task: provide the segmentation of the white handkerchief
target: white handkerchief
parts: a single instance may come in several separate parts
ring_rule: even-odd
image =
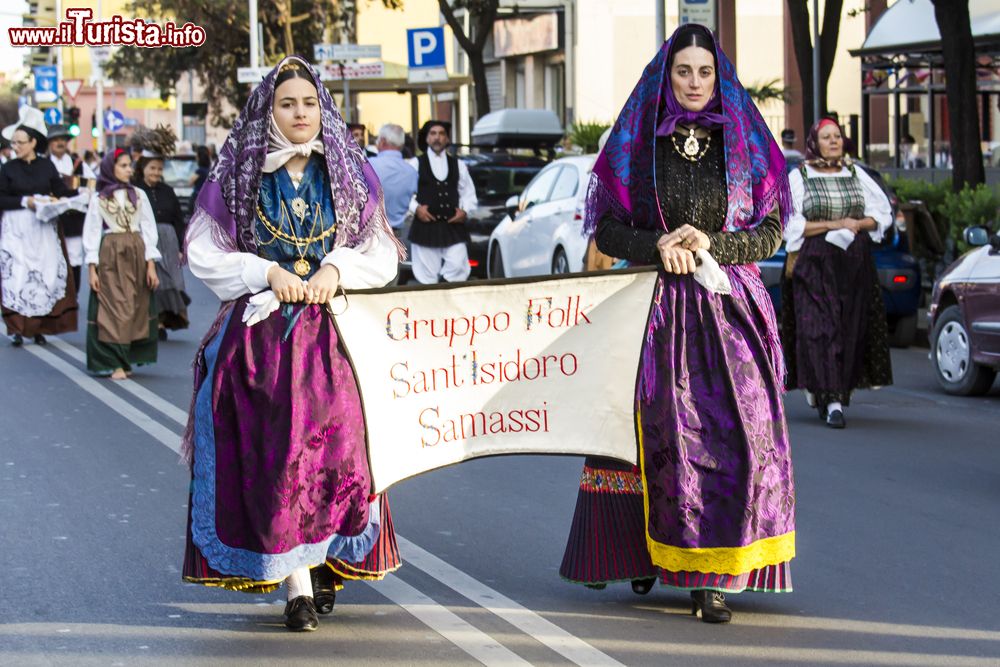
[[[732,286],[728,276],[710,254],[707,250],[702,249],[698,249],[695,254],[700,261],[693,276],[697,282],[710,291],[719,294],[730,294],[732,291]]]
[[[90,196],[89,191],[84,191],[84,193],[76,195],[70,198],[58,199],[47,197],[36,197],[36,217],[43,222],[49,222],[70,209],[82,212],[86,212]]]
[[[855,239],[855,234],[846,229],[839,229],[825,233],[825,239],[826,241],[844,250],[848,248]]]
[[[243,314],[242,321],[249,327],[267,319],[272,313],[280,307],[280,301],[270,289],[253,296],[249,299],[245,310]]]

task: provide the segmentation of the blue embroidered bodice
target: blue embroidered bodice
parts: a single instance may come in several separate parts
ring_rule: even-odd
[[[256,220],[257,253],[263,258],[277,262],[285,269],[295,274],[294,263],[302,258],[309,262],[310,269],[304,280],[310,277],[320,268],[320,263],[333,247],[335,231],[330,231],[329,235],[306,246],[281,237],[268,229],[268,225],[284,234],[302,239],[317,237],[336,226],[336,221],[328,175],[321,155],[313,154],[305,167],[302,181],[297,190],[284,167],[263,175],[258,200],[260,210],[268,220],[266,224],[258,216]]]

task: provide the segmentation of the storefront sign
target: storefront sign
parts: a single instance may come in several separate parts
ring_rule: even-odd
[[[497,58],[501,58],[554,50],[559,48],[559,27],[558,14],[553,12],[525,18],[499,20],[494,23],[494,53]]]

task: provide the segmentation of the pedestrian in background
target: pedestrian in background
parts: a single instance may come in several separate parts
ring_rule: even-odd
[[[458,282],[466,280],[470,273],[467,244],[470,238],[466,222],[478,204],[474,184],[465,163],[449,153],[451,124],[445,121],[432,120],[425,123],[418,134],[418,145],[423,154],[409,162],[418,172],[417,194],[411,207],[414,217],[409,236],[414,277],[422,284],[436,284],[442,278],[447,282]]]
[[[82,171],[79,164],[68,151],[68,141],[73,137],[64,125],[54,125],[49,128],[49,158],[60,174],[68,188],[74,191],[79,190]],[[76,210],[69,210],[60,215],[58,219],[59,228],[66,245],[68,260],[72,271],[77,295],[80,287],[83,258],[82,233],[84,217],[84,212]]]
[[[794,129],[786,128],[780,134],[783,155],[787,163],[796,163],[802,160],[804,156],[800,151],[795,148],[796,138],[796,134]]]
[[[36,217],[37,206],[48,199],[75,196],[77,192],[68,187],[51,161],[41,156],[47,148],[47,128],[41,111],[27,105],[20,107],[18,122],[3,129],[2,134],[12,146],[16,156],[0,167],[0,211],[4,212],[0,226],[0,286],[2,290],[2,316],[14,346],[22,346],[25,337],[33,337],[35,344],[46,344],[45,335],[74,331],[77,327],[77,306],[76,290],[64,245],[60,240],[55,219],[44,223]]]
[[[405,141],[405,132],[401,126],[394,124],[386,124],[380,128],[377,140],[378,154],[369,161],[378,176],[382,186],[387,216],[394,233],[399,240],[405,240],[410,222],[409,210],[410,204],[417,191],[418,174],[416,170],[403,159],[402,151]]]
[[[87,187],[95,187],[98,174],[100,159],[96,152],[90,150],[86,150],[83,157],[83,162],[81,167],[83,180],[88,183]]]
[[[152,293],[159,284],[155,262],[161,259],[157,246],[158,236],[153,210],[145,192],[133,186],[130,181],[133,172],[129,153],[121,148],[108,151],[100,165],[96,196],[91,198],[84,224],[83,243],[91,290],[89,304],[86,348],[88,370],[99,375],[110,375],[112,380],[124,380],[135,366],[155,363],[157,358],[157,317]]]
[[[877,183],[845,154],[842,129],[834,119],[823,118],[811,127],[806,144],[806,161],[790,175],[793,212],[784,233],[788,253],[782,289],[782,337],[788,367],[787,388],[805,390],[808,403],[817,408],[820,417],[831,428],[845,428],[845,413],[855,389],[885,386],[892,383],[886,314],[872,250],[892,223],[891,204]]]
[[[367,157],[372,157],[376,155],[376,151],[372,150],[368,143],[367,128],[364,124],[356,123],[350,123],[348,126],[354,139],[360,147],[364,150]]]
[[[189,324],[187,309],[190,299],[185,291],[184,279],[181,263],[181,247],[185,232],[185,220],[175,190],[163,180],[164,160],[172,154],[176,138],[171,128],[161,126],[154,130],[140,126],[133,134],[130,141],[133,149],[139,152],[133,177],[133,184],[147,194],[157,225],[157,245],[161,258],[156,263],[159,285],[154,294],[158,316],[159,341],[167,340],[167,330],[185,330]]]
[[[195,152],[197,165],[195,173],[191,178],[192,192],[192,201],[196,201],[200,191],[207,179],[212,165],[212,160],[210,152],[207,146],[198,146]]]
[[[12,158],[12,150],[10,142],[7,138],[0,137],[0,165],[6,164],[5,163]]]

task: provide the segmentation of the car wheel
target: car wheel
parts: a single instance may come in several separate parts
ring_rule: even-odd
[[[893,347],[900,348],[906,348],[912,345],[916,337],[917,325],[917,315],[915,314],[898,319],[891,336],[890,343]]]
[[[553,258],[551,268],[551,273],[554,275],[570,273],[568,258],[564,250],[561,247],[556,249]]]
[[[505,278],[501,251],[498,244],[494,244],[490,250],[488,268],[488,277],[492,279],[501,278]]]
[[[984,394],[990,389],[996,376],[996,371],[973,363],[970,337],[961,316],[961,310],[956,304],[944,309],[936,323],[931,336],[931,359],[940,385],[948,394],[967,396]]]

